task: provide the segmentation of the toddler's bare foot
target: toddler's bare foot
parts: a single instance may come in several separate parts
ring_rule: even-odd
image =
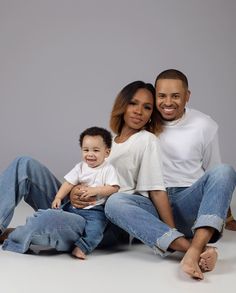
[[[206,246],[205,250],[200,256],[199,266],[203,272],[210,271],[214,269],[217,259],[218,255],[216,247],[208,246]]]
[[[76,257],[77,258],[84,260],[86,259],[86,255],[84,253],[79,247],[75,247],[72,252],[72,255]]]
[[[203,273],[202,272],[199,266],[198,261],[199,263],[200,254],[199,250],[196,249],[192,247],[190,247],[184,256],[181,262],[181,267],[183,271],[191,277],[195,279],[201,280],[204,279]]]

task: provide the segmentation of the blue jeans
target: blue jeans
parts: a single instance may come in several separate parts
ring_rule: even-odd
[[[153,249],[157,253],[164,255],[172,241],[184,235],[175,229],[171,228],[160,220],[157,211],[149,198],[140,195],[134,194],[121,193],[117,193],[110,196],[107,201],[105,205],[105,213],[108,219],[113,223],[129,233],[133,237],[138,239]]]
[[[68,202],[63,208],[63,210],[68,212],[77,214],[78,216],[83,217],[86,221],[84,231],[82,236],[80,235],[79,239],[75,242],[75,246],[77,246],[86,254],[87,254],[93,251],[101,241],[103,238],[103,234],[108,221],[105,215],[104,210],[104,206],[100,205],[94,207],[89,209],[85,209],[75,208]]]
[[[103,209],[103,206],[97,206],[92,209],[74,209],[69,202],[64,206],[64,210],[60,209],[56,210],[49,209],[45,210],[40,210],[31,217],[28,218],[26,224],[23,226],[18,226],[8,237],[3,244],[2,249],[21,253],[27,252],[31,245],[36,245],[55,249],[58,251],[71,251],[77,245],[86,254],[92,252],[102,239],[104,230],[107,222]]]
[[[236,183],[236,173],[233,168],[225,164],[221,164],[209,171],[208,171],[196,182],[192,186],[188,187],[169,188],[167,189],[172,207],[175,221],[177,229],[183,233],[189,238],[192,238],[196,229],[203,227],[211,227],[215,229],[215,232],[210,242],[216,242],[221,236],[223,227],[227,214],[235,187]]]
[[[38,162],[28,157],[18,157],[9,166],[0,176],[0,230],[3,232],[8,226],[13,216],[15,208],[23,198],[34,210],[43,209],[47,209],[51,207],[51,203],[61,184],[49,170]]]
[[[76,241],[82,236],[86,222],[84,218],[78,215],[63,211],[62,209],[49,209],[45,210],[39,210],[32,215],[31,217],[27,218],[26,224],[22,226],[18,226],[8,237],[4,242],[1,249],[21,253],[27,252],[31,244],[41,246],[39,247],[53,248],[59,251],[66,251],[68,252],[72,250]]]
[[[9,224],[13,216],[15,208],[22,198],[35,210],[40,210],[32,216],[28,218],[25,226],[18,227],[10,235],[8,239],[3,245],[3,249],[13,250],[21,253],[26,252],[31,244],[45,246],[54,248],[59,251],[70,251],[76,242],[84,252],[90,252],[100,241],[102,237],[102,233],[105,227],[106,219],[103,211],[103,207],[96,207],[95,211],[81,210],[82,216],[76,215],[74,209],[72,214],[62,210],[50,210],[51,203],[61,184],[47,168],[34,159],[27,157],[20,157],[15,159],[0,177],[0,227],[1,231],[5,230]],[[90,222],[95,219],[95,213],[98,218],[98,224],[93,227]],[[90,241],[86,234],[90,234]],[[84,216],[87,220],[88,226],[85,221]],[[82,236],[85,230],[85,237]],[[95,233],[97,237],[95,240]]]
[[[167,254],[168,248],[172,241],[183,235],[187,237],[193,237],[195,229],[202,227],[211,227],[216,230],[211,240],[212,242],[218,240],[221,235],[224,223],[236,183],[236,173],[232,167],[225,165],[220,165],[215,168],[207,172],[195,183],[191,186],[186,188],[168,188],[168,192],[173,211],[174,217],[178,231],[169,227],[159,219],[159,216],[150,199],[139,195],[131,195],[123,193],[117,193],[108,198],[105,207],[105,213],[109,220],[123,229],[133,236],[152,248],[156,252],[162,255]]]

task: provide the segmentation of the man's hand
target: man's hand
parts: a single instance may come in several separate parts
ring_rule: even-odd
[[[96,202],[96,196],[88,198],[82,198],[86,188],[88,187],[83,185],[82,185],[78,185],[74,187],[73,188],[70,193],[70,200],[72,205],[77,208],[84,208],[90,205],[94,205]]]

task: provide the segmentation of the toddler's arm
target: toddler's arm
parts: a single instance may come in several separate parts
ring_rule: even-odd
[[[69,194],[72,189],[74,185],[66,181],[61,185],[61,186],[56,195],[53,202],[52,203],[52,208],[59,208],[61,204],[61,201]]]

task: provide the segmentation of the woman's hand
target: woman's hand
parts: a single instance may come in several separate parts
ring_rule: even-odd
[[[99,189],[96,187],[91,187],[83,186],[81,189],[81,194],[80,198],[81,200],[86,199],[96,198],[96,197],[98,193],[97,190]]]
[[[83,198],[84,191],[86,190],[87,186],[81,185],[77,185],[71,190],[70,195],[70,200],[72,205],[77,208],[84,208],[90,205],[94,205],[96,202],[96,196],[87,198]]]

